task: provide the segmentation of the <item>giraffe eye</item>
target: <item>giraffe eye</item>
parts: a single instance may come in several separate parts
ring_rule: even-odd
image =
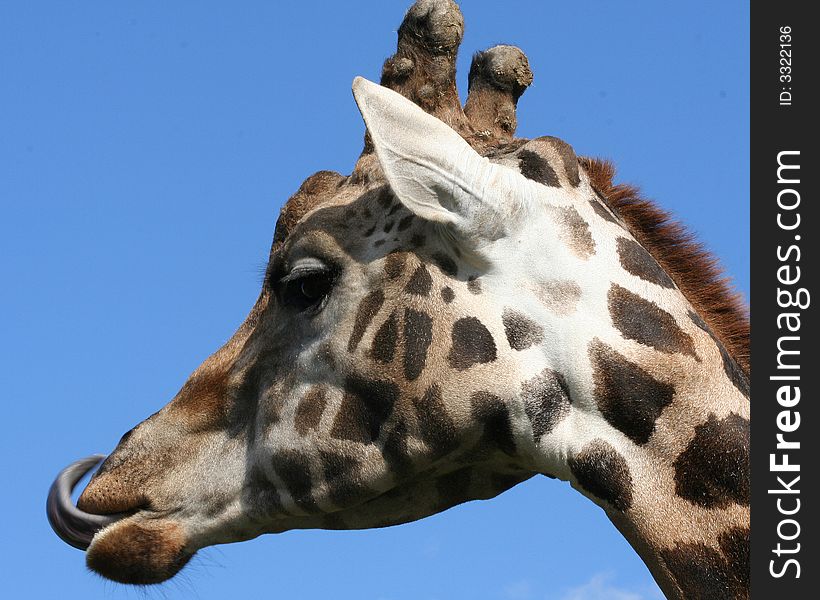
[[[320,276],[314,276],[312,277],[305,277],[299,281],[299,290],[303,298],[308,301],[313,302],[317,301],[326,296],[330,288],[330,282],[326,277]]]
[[[321,267],[313,266],[306,268],[297,268],[279,281],[279,293],[280,299],[283,305],[295,307],[299,312],[306,311],[317,312],[323,308],[326,300],[332,288],[335,277],[333,271],[322,265]]]

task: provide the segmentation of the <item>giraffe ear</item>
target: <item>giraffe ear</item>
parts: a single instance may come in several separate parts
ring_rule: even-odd
[[[514,179],[521,176],[510,169],[492,163],[477,153],[457,132],[398,93],[357,76],[353,83],[353,93],[371,137],[381,166],[394,192],[406,207],[424,219],[454,226],[456,230],[470,235],[493,236],[493,231],[502,226],[505,213],[513,213],[510,199],[521,197],[513,191],[521,184]]]

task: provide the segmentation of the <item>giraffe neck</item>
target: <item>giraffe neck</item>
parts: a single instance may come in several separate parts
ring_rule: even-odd
[[[701,359],[696,368],[662,362],[654,353],[645,351],[625,356],[596,340],[589,345],[593,375],[587,395],[582,384],[567,382],[571,403],[569,415],[536,445],[540,472],[564,479],[600,506],[641,557],[668,598],[743,598],[749,594],[749,406],[745,378],[719,343],[694,318],[691,331],[696,355]],[[556,457],[567,457],[555,472]]]
[[[610,519],[638,553],[669,598],[744,598],[748,596],[749,578],[749,535],[750,519],[748,403],[738,394],[721,395],[721,386],[705,387],[696,374],[691,374],[692,385],[684,397],[676,398],[674,426],[660,428],[642,451],[627,458],[632,480],[629,508],[623,511],[608,504],[605,509]]]
[[[539,222],[521,236],[512,235],[500,245],[499,253],[521,257],[518,264],[508,264],[502,280],[519,268],[522,284],[504,285],[487,276],[486,289],[505,302],[502,319],[511,354],[515,355],[520,405],[511,412],[520,416],[518,449],[532,460],[533,470],[564,479],[604,508],[611,520],[635,548],[669,597],[743,597],[748,594],[749,481],[749,394],[747,377],[672,279],[588,185],[584,174],[575,179],[566,171],[562,199],[541,193],[543,211],[529,214]],[[521,149],[516,156],[553,144],[538,140]]]
[[[749,535],[750,513],[748,506],[733,505],[719,510],[691,510],[681,513],[664,506],[667,500],[666,496],[659,496],[653,509],[636,510],[628,515],[607,510],[608,517],[640,556],[667,597],[671,599],[702,598],[749,598]]]

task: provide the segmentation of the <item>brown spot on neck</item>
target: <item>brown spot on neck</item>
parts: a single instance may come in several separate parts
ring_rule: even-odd
[[[632,503],[633,485],[631,474],[625,459],[608,443],[600,439],[596,439],[583,448],[581,452],[569,458],[569,466],[576,480],[585,491],[606,502],[616,509],[623,512],[629,509]]]
[[[623,237],[619,237],[617,241],[617,248],[621,265],[629,273],[644,280],[666,288],[673,288],[674,284],[671,279],[650,254],[639,244],[633,240]]]
[[[538,376],[522,383],[521,394],[526,414],[530,421],[534,440],[537,444],[543,435],[552,431],[559,422],[569,414],[571,402],[570,394],[565,378],[560,374],[546,367]]]
[[[733,412],[723,419],[719,419],[711,413],[706,422],[696,427],[694,436],[684,451],[677,458],[674,463],[676,493],[693,504],[707,508],[723,508],[733,503],[748,506],[750,501],[750,470],[749,421]]]
[[[568,280],[553,280],[534,285],[534,290],[538,298],[544,305],[547,309],[556,314],[563,315],[568,315],[573,313],[576,309],[579,300],[581,296],[581,288],[576,282]]]
[[[513,309],[506,308],[502,315],[502,321],[507,339],[511,348],[515,350],[524,350],[534,345],[540,344],[544,340],[544,335],[542,327],[525,315]]]
[[[608,422],[639,445],[647,443],[655,430],[655,423],[665,407],[671,404],[675,390],[673,386],[656,380],[648,373],[596,338],[589,344],[589,353],[593,368],[593,377],[595,389],[595,398],[599,409]]]
[[[739,599],[748,598],[749,590],[739,579],[725,558],[715,549],[700,543],[678,543],[673,547],[661,552],[662,559],[672,574],[684,598],[723,599]]]
[[[722,274],[716,259],[701,245],[693,240],[692,235],[679,223],[671,219],[670,215],[652,203],[640,197],[637,189],[631,186],[613,183],[614,167],[608,162],[591,158],[580,158],[579,162],[588,174],[591,184],[623,221],[636,239],[657,261],[712,329],[747,375],[750,369],[749,348],[749,325],[748,312],[742,299]]]
[[[549,210],[555,217],[555,221],[558,227],[558,237],[575,255],[583,260],[589,259],[595,252],[596,246],[588,225],[575,208],[569,207],[553,207]]]
[[[691,337],[680,328],[672,315],[663,310],[656,304],[645,299],[614,283],[608,293],[608,304],[611,318],[616,328],[627,338],[665,353],[681,353],[697,358]]]

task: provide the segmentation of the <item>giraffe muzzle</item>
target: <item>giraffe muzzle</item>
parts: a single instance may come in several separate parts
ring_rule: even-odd
[[[105,455],[92,455],[69,465],[58,474],[51,486],[48,495],[46,509],[49,522],[55,533],[64,541],[70,545],[84,551],[88,548],[95,534],[105,527],[127,516],[130,513],[122,513],[102,515],[93,514],[82,511],[73,504],[71,494],[78,482],[91,470],[105,459]]]

